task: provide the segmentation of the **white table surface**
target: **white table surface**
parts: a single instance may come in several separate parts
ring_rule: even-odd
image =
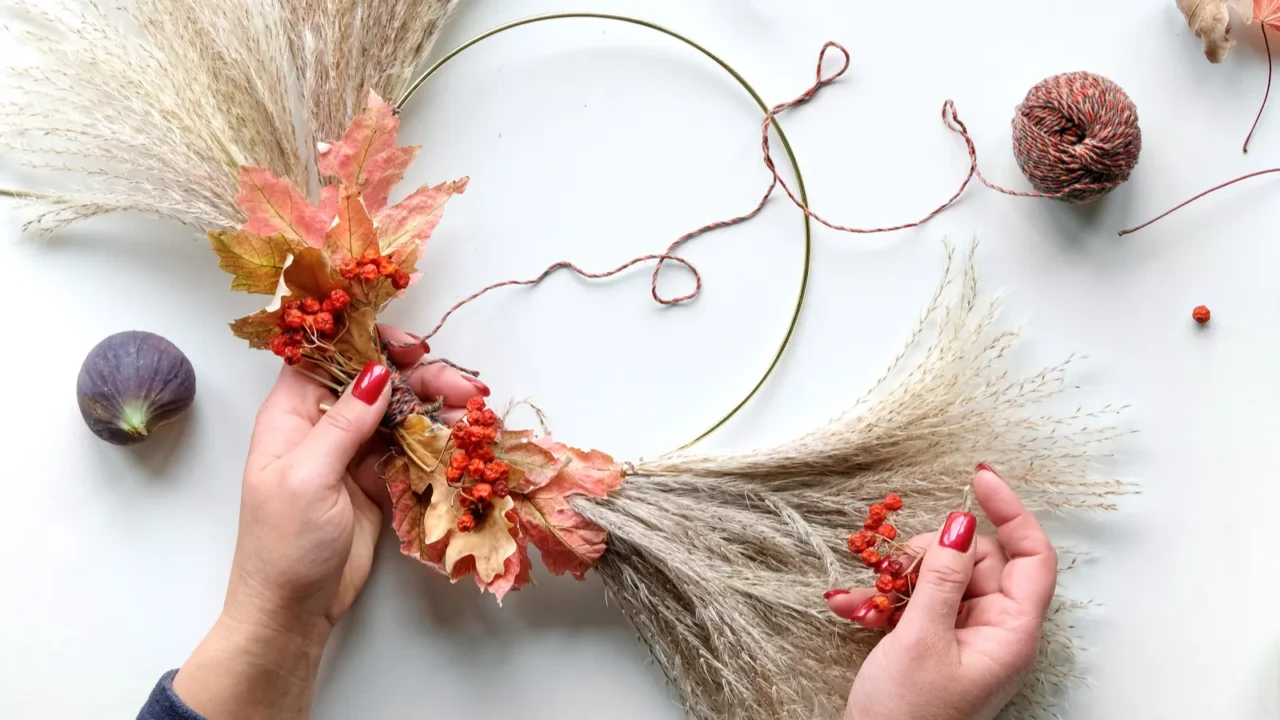
[[[1145,138],[1132,181],[1090,210],[975,189],[925,228],[886,236],[848,236],[818,229],[810,303],[783,367],[745,414],[710,443],[740,448],[797,435],[846,406],[896,351],[941,271],[941,238],[978,239],[986,288],[1007,293],[1006,319],[1027,329],[1016,367],[1025,370],[1079,352],[1092,358],[1078,376],[1082,403],[1133,403],[1125,421],[1142,431],[1119,448],[1112,470],[1145,486],[1120,512],[1085,524],[1082,536],[1097,558],[1063,579],[1069,593],[1101,604],[1080,622],[1088,685],[1073,693],[1066,718],[1254,718],[1280,715],[1277,589],[1276,420],[1280,326],[1272,179],[1233,188],[1140,234],[1119,240],[1114,233],[1213,183],[1280,161],[1280,104],[1265,115],[1249,157],[1239,151],[1265,83],[1266,64],[1255,29],[1220,67],[1206,63],[1171,0],[845,2],[778,0],[469,0],[438,45],[442,51],[497,23],[538,12],[587,8],[628,13],[670,25],[723,54],[776,103],[808,86],[819,46],[835,38],[853,52],[852,71],[813,104],[784,118],[820,212],[863,227],[912,220],[950,194],[968,166],[962,143],[938,121],[942,100],[955,98],[991,179],[1025,188],[1010,152],[1009,117],[1028,87],[1047,75],[1084,68],[1114,78],[1138,103]],[[131,718],[159,674],[181,663],[218,612],[234,544],[241,465],[254,413],[277,371],[272,356],[247,352],[223,324],[255,307],[256,299],[231,293],[206,244],[182,227],[126,216],[86,224],[47,240],[20,234],[21,211],[0,205],[8,326],[0,360],[4,385],[0,519],[0,718]],[[759,114],[728,78],[691,51],[653,33],[601,22],[575,21],[522,29],[485,43],[441,73],[407,111],[405,139],[425,146],[409,183],[471,175],[470,192],[454,200],[427,253],[426,278],[391,314],[405,327],[428,328],[458,296],[496,279],[531,275],[560,257],[601,269],[662,246],[686,229],[749,209],[766,182],[755,143]],[[439,353],[481,369],[497,400],[531,397],[547,411],[559,437],[627,457],[667,450],[704,428],[748,386],[780,337],[800,267],[800,215],[779,200],[751,225],[706,237],[686,252],[706,273],[706,296],[687,308],[663,311],[649,301],[646,271],[593,287],[567,276],[480,302],[457,316],[433,344]],[[369,587],[333,642],[322,676],[315,717],[679,718],[679,711],[599,583],[547,578],[498,607],[467,582],[452,586],[398,555],[387,532]],[[188,419],[148,445],[128,451],[97,442],[79,420],[72,387],[83,354],[109,332],[138,328],[165,334],[187,352],[199,373],[199,396]],[[1188,317],[1201,302],[1213,308],[1213,324],[1202,332]]]

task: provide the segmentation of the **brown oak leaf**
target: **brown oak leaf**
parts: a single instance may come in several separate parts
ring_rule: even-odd
[[[1230,36],[1232,25],[1229,9],[1233,7],[1246,23],[1252,22],[1254,14],[1253,0],[1177,0],[1177,6],[1186,19],[1188,26],[1202,42],[1203,52],[1209,61],[1215,63],[1221,62],[1234,43]]]

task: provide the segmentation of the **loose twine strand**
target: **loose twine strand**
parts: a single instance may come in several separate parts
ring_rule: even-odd
[[[537,285],[558,270],[567,269],[586,279],[604,279],[621,273],[639,264],[656,260],[651,282],[651,297],[662,306],[673,306],[695,299],[702,292],[702,275],[692,263],[673,253],[691,240],[713,231],[737,225],[758,216],[780,186],[792,203],[807,216],[833,230],[856,234],[873,234],[891,232],[918,227],[938,215],[957,201],[975,177],[988,188],[1011,196],[1035,198],[1061,199],[1079,190],[1075,188],[1055,193],[1026,192],[1008,189],[988,181],[979,170],[975,145],[952,100],[946,100],[942,107],[942,118],[946,127],[963,138],[970,160],[968,172],[956,191],[943,203],[918,220],[891,226],[872,228],[858,228],[837,224],[818,215],[793,189],[777,168],[773,157],[770,139],[770,127],[778,115],[812,100],[821,89],[835,82],[849,70],[851,62],[850,52],[838,42],[828,41],[821,49],[815,71],[815,82],[795,99],[772,106],[761,121],[761,145],[764,165],[771,175],[769,185],[758,202],[749,212],[702,226],[679,237],[663,253],[638,256],[615,268],[602,272],[589,272],[566,260],[555,262],[533,278],[522,280],[506,280],[494,283],[460,300],[447,310],[433,329],[424,335],[424,340],[433,338],[455,312],[490,292],[503,287]],[[680,264],[692,274],[695,284],[691,292],[674,297],[665,297],[660,294],[658,284],[661,273],[668,261]],[[843,57],[838,69],[829,75],[822,74],[830,50],[837,50]]]

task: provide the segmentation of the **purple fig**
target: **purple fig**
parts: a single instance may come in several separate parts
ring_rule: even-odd
[[[127,331],[107,337],[91,350],[83,362],[77,381],[78,404],[84,420],[94,434],[105,441],[118,445],[132,445],[146,440],[154,429],[183,413],[193,403],[196,386],[194,369],[186,356],[172,343],[159,335],[142,331]]]

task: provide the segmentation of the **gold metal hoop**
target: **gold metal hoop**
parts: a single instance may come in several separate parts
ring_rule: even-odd
[[[422,73],[396,102],[395,107],[400,111],[422,86],[448,63],[468,49],[487,39],[516,28],[548,21],[566,19],[594,19],[620,22],[657,31],[689,46],[714,62],[731,76],[752,98],[764,113],[770,113],[770,108],[750,83],[735,69],[722,59],[698,43],[670,29],[645,20],[614,14],[586,12],[567,12],[535,16],[500,25],[467,41],[448,53]],[[741,401],[705,431],[676,450],[684,450],[700,442],[724,426],[755,397],[777,368],[795,333],[806,296],[812,257],[812,225],[809,215],[802,213],[804,228],[804,256],[799,288],[792,313],[784,336],[764,373]],[[792,147],[775,115],[770,121],[781,142],[795,178],[799,199],[807,206],[808,201],[805,183]]]

